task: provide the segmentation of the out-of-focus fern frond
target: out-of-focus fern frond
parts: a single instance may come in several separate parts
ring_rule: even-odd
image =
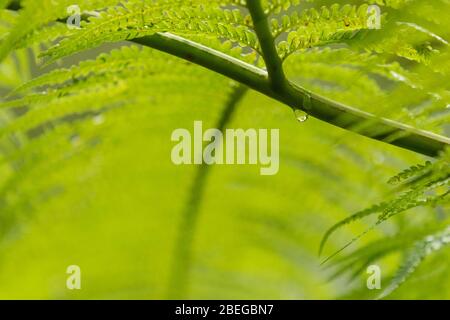
[[[50,40],[52,33],[48,34],[45,31],[53,29],[52,25],[59,19],[64,19],[68,17],[68,8],[74,4],[72,0],[62,0],[58,1],[46,0],[39,1],[29,0],[22,0],[20,3],[21,10],[15,24],[9,31],[8,35],[0,45],[0,60],[4,59],[10,51],[25,44],[30,44],[25,40],[30,37],[34,37],[34,41],[41,41],[40,37],[44,37],[42,41],[46,38]],[[82,11],[101,10],[109,6],[117,3],[117,0],[81,0],[76,3]],[[66,31],[70,29],[64,28],[57,27],[59,31]],[[57,35],[61,37],[65,33]]]
[[[386,297],[398,288],[417,268],[425,258],[435,252],[444,248],[450,244],[450,226],[444,231],[431,235],[430,235],[421,241],[417,242],[415,246],[407,252],[404,261],[388,286],[378,298],[381,299]]]
[[[432,164],[429,160],[424,164],[419,164],[406,169],[399,174],[389,179],[388,183],[393,184],[397,184],[403,181],[416,176],[423,175],[425,171],[429,171]]]
[[[384,237],[365,245],[351,253],[337,259],[329,266],[335,269],[331,278],[333,279],[344,274],[349,274],[349,280],[353,280],[365,270],[370,265],[393,253],[399,252],[403,252],[406,248],[410,248],[415,243],[432,233],[436,233],[442,230],[442,223],[432,222],[434,223],[417,228],[413,228],[404,232],[399,232],[392,236]]]
[[[158,79],[158,85],[164,85],[169,86],[170,82],[197,76],[198,70],[188,65],[171,63],[166,57],[149,49],[133,46],[114,51],[110,54],[102,54],[94,61],[85,61],[68,70],[59,69],[35,79],[18,88],[18,92],[38,89],[38,93],[34,93],[21,98],[8,101],[1,104],[3,108],[11,109],[32,105],[28,112],[17,119],[13,118],[11,124],[0,129],[2,135],[10,134],[20,131],[25,132],[41,125],[53,119],[60,118],[72,113],[81,113],[88,110],[92,111],[104,109],[108,100],[113,99],[120,101],[120,96],[135,90],[147,90],[144,86],[135,84],[144,80],[150,84],[153,79]],[[136,93],[135,98],[140,97]]]
[[[13,89],[19,86],[25,82],[30,80],[31,76],[30,69],[29,71],[30,65],[29,52],[26,50],[16,50],[15,52],[8,56],[8,58],[0,62],[0,88],[5,92],[11,91]]]
[[[379,204],[370,208],[354,214],[336,224],[327,231],[322,240],[319,251],[321,253],[327,241],[332,234],[342,227],[348,224],[368,216],[379,213],[376,224],[365,232],[352,239],[347,245],[326,259],[328,260],[359,239],[369,231],[383,222],[398,214],[419,206],[431,206],[444,205],[448,204],[449,199],[450,163],[450,152],[447,150],[440,160],[432,164],[426,165],[426,168],[430,167],[428,173],[418,169],[415,171],[411,169],[406,175],[410,176],[413,171],[416,176],[422,174],[421,179],[418,179],[409,185],[409,189],[390,201]],[[400,176],[404,177],[406,172],[403,172],[393,178],[398,180]]]

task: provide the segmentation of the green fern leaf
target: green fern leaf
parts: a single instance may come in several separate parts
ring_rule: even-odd
[[[186,36],[193,34],[197,37],[202,34],[208,37],[227,39],[238,44],[258,50],[258,40],[245,19],[237,9],[232,11],[219,9],[217,5],[224,1],[197,1],[187,4],[179,0],[164,1],[146,4],[141,1],[126,1],[122,5],[110,8],[98,17],[93,17],[82,24],[81,30],[76,30],[56,46],[48,50],[44,55],[52,61],[79,51],[95,47],[104,42],[112,42],[135,39],[161,32],[171,32]]]
[[[435,164],[431,175],[425,171],[418,169],[403,172],[393,178],[397,181],[399,176],[404,177],[410,177],[412,173],[421,173],[427,175],[427,178],[417,180],[410,186],[410,190],[402,194],[389,202],[385,202],[354,214],[331,227],[325,234],[321,242],[319,253],[323,251],[325,245],[331,235],[344,226],[348,224],[373,214],[380,213],[376,223],[368,229],[354,238],[338,251],[324,261],[326,261],[352,244],[380,224],[398,214],[419,206],[434,206],[448,202],[448,196],[450,192],[448,189],[450,178],[450,168],[448,155],[448,151],[440,161]],[[426,167],[432,166],[428,164]]]
[[[448,228],[444,231],[427,237],[422,241],[418,242],[406,255],[405,260],[399,269],[389,285],[378,298],[379,299],[385,298],[397,289],[412,274],[426,257],[450,244],[450,228]]]

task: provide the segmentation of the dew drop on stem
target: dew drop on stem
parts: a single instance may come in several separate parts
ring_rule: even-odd
[[[295,109],[294,112],[295,116],[298,121],[302,123],[307,121],[309,117],[308,113],[307,113],[301,109]]]
[[[295,108],[294,110],[295,116],[298,121],[302,123],[307,121],[309,118],[308,110],[311,109],[311,98],[310,94],[306,93],[303,100],[303,104],[302,108]]]

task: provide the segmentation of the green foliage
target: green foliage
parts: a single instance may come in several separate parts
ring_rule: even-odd
[[[387,296],[400,286],[410,275],[426,257],[434,252],[444,248],[444,247],[450,243],[450,228],[447,228],[445,231],[432,235],[427,236],[425,239],[415,244],[414,248],[411,249],[406,255],[405,261],[400,267],[398,271],[387,288],[383,292],[380,296],[381,299]]]
[[[306,49],[349,40],[355,37],[358,31],[367,29],[368,9],[368,5],[362,5],[359,7],[349,5],[341,6],[334,4],[330,8],[322,7],[320,12],[313,8],[302,11],[301,16],[295,11],[290,15],[288,14],[282,16],[281,26],[276,19],[272,20],[272,29],[276,37],[288,31],[287,40],[283,41],[278,44],[278,50],[281,57],[285,59],[291,54],[302,49]]]
[[[426,163],[422,165],[423,164],[416,165],[404,170],[399,174],[389,179],[388,183],[393,184],[397,184],[401,182],[410,178],[415,177],[422,175],[426,172],[428,173],[428,172],[432,171],[432,163],[428,160]]]
[[[434,206],[448,204],[448,196],[449,192],[448,188],[450,180],[450,154],[447,152],[441,159],[433,164],[428,162],[424,165],[420,165],[414,166],[391,178],[389,182],[398,182],[414,176],[416,179],[408,183],[408,190],[402,192],[396,197],[389,201],[381,203],[372,207],[356,213],[336,224],[327,231],[321,243],[320,252],[321,253],[328,239],[335,231],[348,224],[374,214],[379,214],[376,222],[370,229],[359,235],[346,245],[344,248],[348,246],[359,239],[374,227],[398,214],[419,206]]]
[[[251,24],[242,15],[238,9],[230,10],[223,10],[218,8],[219,4],[226,1],[191,1],[186,3],[180,0],[157,2],[150,6],[141,1],[127,1],[109,9],[98,17],[92,17],[82,25],[81,31],[73,31],[66,39],[47,51],[45,55],[54,60],[78,51],[94,47],[105,42],[112,42],[132,39],[154,34],[158,32],[173,32],[185,36],[191,35],[216,38],[223,38],[254,49],[258,49],[257,39],[251,28]]]
[[[261,0],[269,33],[258,33],[246,3],[250,0],[77,0],[83,14],[81,28],[70,29],[65,25],[72,0],[44,0],[0,1],[0,261],[0,297],[5,298],[279,298],[332,298],[349,296],[365,284],[349,288],[339,280],[348,271],[355,280],[370,263],[386,263],[394,277],[381,296],[407,296],[400,287],[423,259],[448,255],[448,233],[450,150],[443,150],[436,160],[390,146],[419,130],[433,141],[448,145],[450,63],[448,1],[427,2],[418,0],[354,1],[338,4],[333,1]],[[170,135],[175,128],[190,128],[193,121],[201,119],[208,127],[281,128],[280,174],[267,180],[248,166],[224,167],[175,167],[170,161]],[[274,92],[270,66],[280,58],[287,84],[321,96],[308,107],[305,98],[292,101],[287,92]],[[299,127],[290,111],[280,107],[284,103],[310,111],[325,100],[331,110],[344,108],[343,114],[325,114],[321,119],[342,126],[347,132],[311,118]],[[58,286],[64,282],[64,269],[74,262],[86,270],[86,289],[79,293],[68,292]],[[375,3],[381,6],[382,16],[380,30],[368,29],[368,5]],[[316,249],[328,225],[319,250],[331,252],[333,275],[319,266]],[[225,74],[219,63],[248,76],[230,79],[213,71]],[[393,119],[400,122],[401,131],[372,126],[381,118],[391,127]],[[349,125],[347,116],[355,110],[371,117]],[[450,297],[450,291],[432,292],[423,292],[423,298]],[[386,260],[393,254],[406,252],[402,263]],[[346,255],[337,255],[358,241],[360,248]],[[449,281],[450,273],[438,274],[440,282]],[[354,133],[375,137],[385,143],[369,140]],[[275,56],[267,57],[267,47],[274,49]],[[184,41],[163,37],[174,34]],[[416,291],[421,285],[407,282]]]

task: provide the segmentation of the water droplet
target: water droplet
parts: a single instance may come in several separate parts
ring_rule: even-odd
[[[302,123],[307,121],[309,117],[308,113],[307,113],[301,109],[295,109],[294,112],[295,116],[298,121]]]

